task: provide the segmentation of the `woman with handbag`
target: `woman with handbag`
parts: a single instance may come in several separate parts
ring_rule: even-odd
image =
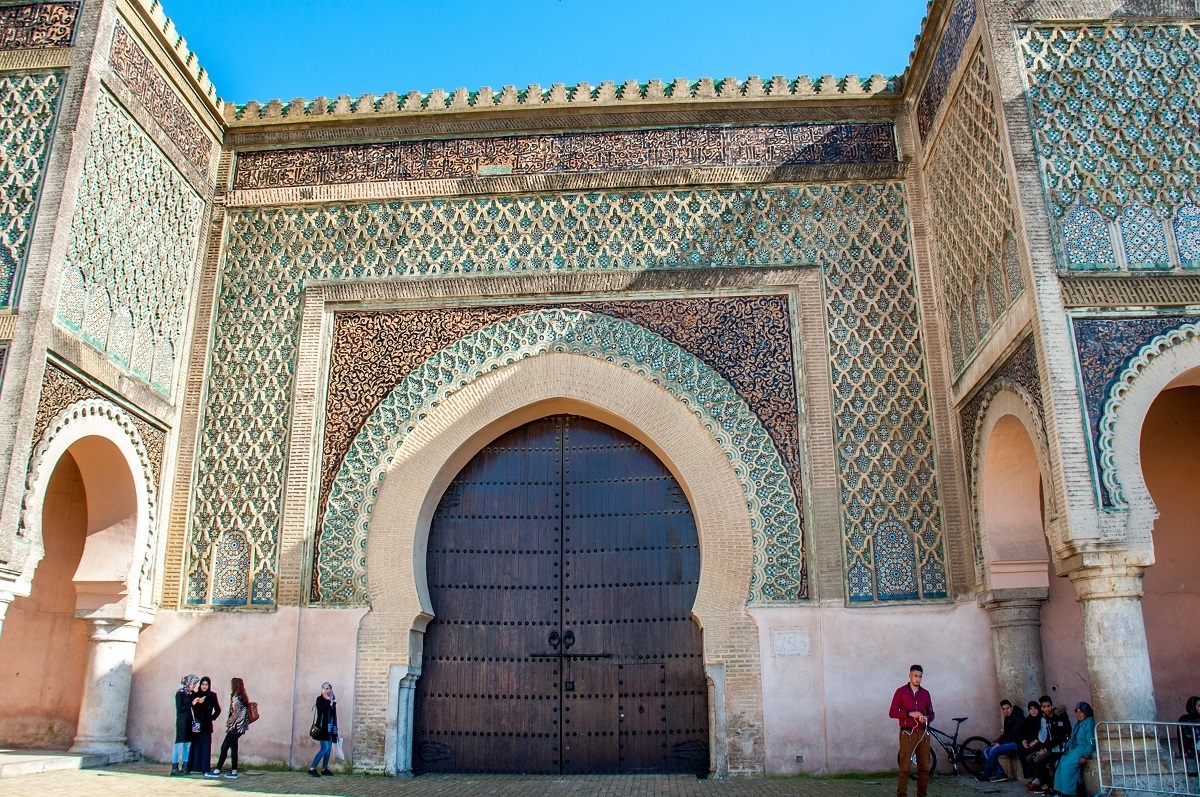
[[[221,746],[217,768],[205,773],[206,777],[219,778],[228,753],[231,758],[231,771],[224,776],[228,779],[238,779],[238,740],[247,732],[251,719],[251,705],[257,710],[257,704],[252,704],[247,695],[243,680],[235,676],[231,681],[231,693],[226,728],[226,734]]]
[[[170,776],[186,775],[186,767],[190,751],[190,737],[192,725],[192,703],[196,686],[199,680],[197,676],[190,674],[184,676],[181,680],[181,688],[175,693],[176,727],[175,741],[172,754],[172,765]]]
[[[328,769],[330,755],[338,737],[336,699],[332,685],[326,681],[322,686],[322,692],[317,696],[314,707],[314,719],[310,731],[310,737],[320,743],[320,748],[313,760],[308,773],[314,777],[334,774]],[[320,761],[324,765],[318,773],[317,766]]]
[[[205,675],[198,681],[198,690],[192,700],[193,728],[193,739],[187,762],[187,773],[207,773],[211,762],[211,745],[214,721],[220,715],[221,709],[216,693],[211,689],[211,679]]]

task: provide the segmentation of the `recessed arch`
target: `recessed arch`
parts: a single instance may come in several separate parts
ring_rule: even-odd
[[[20,534],[28,545],[28,554],[18,583],[28,587],[45,550],[42,535],[43,510],[49,481],[61,457],[69,450],[80,470],[88,497],[88,541],[75,581],[80,584],[91,584],[92,605],[103,599],[108,611],[131,617],[143,615],[142,608],[150,602],[153,564],[156,488],[150,456],[135,423],[127,413],[107,400],[95,398],[77,401],[64,408],[50,421],[32,456],[22,508]],[[80,605],[81,610],[100,606]]]
[[[1048,581],[1045,520],[1054,514],[1054,498],[1046,488],[1049,483],[1049,453],[1041,421],[1032,398],[1024,388],[1003,378],[990,387],[981,406],[973,440],[975,466],[971,475],[972,504],[976,530],[976,558],[977,574],[988,589],[1046,588]]]
[[[757,629],[745,611],[753,563],[751,516],[731,461],[688,406],[664,389],[619,364],[581,355],[556,352],[517,361],[487,373],[434,407],[402,442],[380,486],[366,541],[366,559],[371,578],[371,610],[360,625],[355,718],[358,734],[375,733],[386,737],[386,761],[372,763],[393,772],[408,770],[412,706],[400,697],[404,679],[419,676],[422,633],[432,614],[425,577],[425,552],[430,522],[441,496],[460,469],[491,440],[534,419],[557,413],[582,415],[614,427],[646,445],[676,477],[692,505],[701,545],[701,576],[692,613],[703,630],[705,663],[710,681],[712,771],[762,768],[762,741]],[[388,696],[381,692],[381,684],[389,684]]]

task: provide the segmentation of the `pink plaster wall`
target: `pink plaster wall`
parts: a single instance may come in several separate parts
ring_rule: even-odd
[[[760,608],[751,610],[759,626],[762,657],[767,772],[777,774],[894,770],[896,766],[897,723],[886,716],[894,690],[906,681],[909,665],[922,663],[938,717],[934,726],[952,732],[951,716],[968,716],[961,739],[973,734],[994,735],[998,701],[989,616],[975,602],[959,604],[856,608],[833,605],[817,607]],[[802,651],[807,640],[808,653],[777,654],[778,643]]]
[[[355,653],[359,621],[367,610],[307,609],[286,607],[273,612],[192,612],[160,611],[153,624],[142,631],[135,662],[128,734],[130,747],[146,757],[160,761],[169,760],[174,736],[173,695],[183,674],[211,675],[222,704],[222,720],[213,740],[214,763],[221,739],[229,692],[229,679],[236,676],[244,679],[250,699],[259,704],[261,718],[240,741],[239,753],[246,766],[269,764],[307,767],[318,746],[308,738],[313,704],[323,681],[331,681],[338,697],[338,714],[348,760],[352,760]]]
[[[75,618],[76,592],[72,579],[82,556],[89,523],[82,476],[71,454],[64,454],[49,481],[43,512],[44,557],[36,569],[30,596],[17,598],[9,608],[0,636],[0,746],[64,749],[72,745],[79,714],[87,656],[87,625]]]
[[[1197,475],[1200,471],[1200,387],[1189,386],[1166,390],[1155,400],[1143,424],[1141,444],[1142,472],[1160,515],[1153,528],[1155,563],[1145,572],[1143,608],[1155,695],[1160,721],[1175,721],[1183,712],[1187,696],[1200,694],[1200,635],[1194,622],[1200,613],[1200,491],[1197,487]]]
[[[1043,607],[1041,617],[1041,631],[1047,691],[1058,705],[1073,705],[1081,700],[1091,701],[1090,685],[1084,648],[1082,617],[1073,586],[1068,578],[1055,576],[1050,569],[1048,600]],[[1022,697],[1023,702],[1038,699],[1037,694]]]

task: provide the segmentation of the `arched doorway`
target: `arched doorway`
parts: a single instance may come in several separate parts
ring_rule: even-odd
[[[1160,720],[1174,721],[1183,712],[1186,699],[1200,691],[1195,678],[1195,664],[1200,658],[1200,643],[1189,622],[1200,613],[1200,578],[1197,574],[1197,563],[1200,559],[1200,493],[1194,484],[1200,468],[1200,368],[1186,372],[1167,386],[1154,400],[1142,424],[1140,452],[1142,476],[1159,515],[1153,526],[1154,564],[1145,570],[1143,581],[1143,611],[1154,692]]]
[[[699,539],[688,499],[668,469],[641,443],[603,423],[577,416],[557,415],[529,422],[487,444],[459,473],[445,493],[431,522],[426,562],[429,593],[436,619],[426,628],[421,676],[415,698],[413,754],[415,771],[562,772],[695,772],[708,770],[708,700],[700,630],[690,616],[700,577]]]
[[[64,749],[70,746],[76,732],[87,660],[87,624],[76,617],[77,596],[73,578],[82,558],[88,530],[88,514],[83,478],[75,459],[68,452],[61,457],[48,482],[42,515],[42,532],[45,555],[36,572],[28,597],[17,597],[8,610],[0,637],[0,746],[23,748]]]

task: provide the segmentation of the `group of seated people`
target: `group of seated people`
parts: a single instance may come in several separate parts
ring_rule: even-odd
[[[1076,721],[1073,726],[1065,709],[1055,707],[1051,698],[1045,695],[1028,704],[1028,714],[1007,700],[1002,701],[1003,731],[998,741],[985,751],[986,767],[978,779],[1002,782],[1010,779],[1001,769],[1000,758],[1008,754],[1019,759],[1026,789],[1044,794],[1075,797],[1082,779],[1081,766],[1095,756],[1095,724],[1093,708],[1086,702],[1077,703],[1074,712]]]

